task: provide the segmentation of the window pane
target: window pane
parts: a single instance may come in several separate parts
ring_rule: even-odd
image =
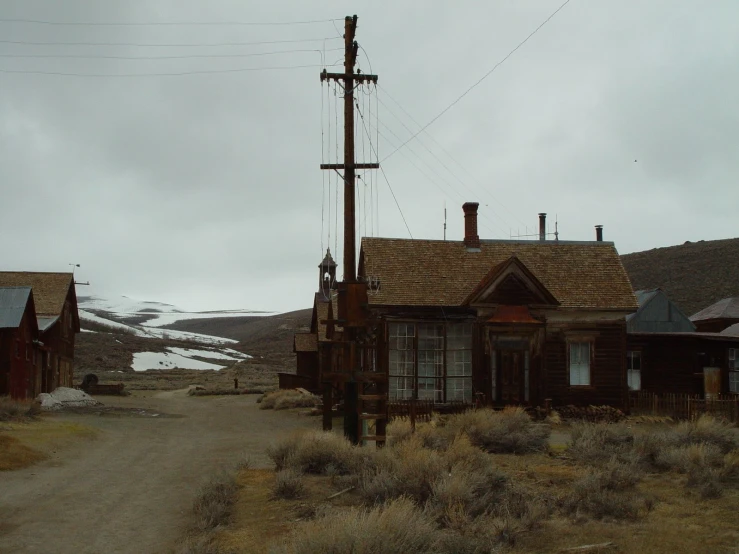
[[[739,371],[729,371],[729,388],[730,392],[735,393],[739,393]]]
[[[472,382],[470,378],[447,378],[447,401],[471,403],[472,399]]]
[[[590,343],[583,342],[577,343],[570,343],[570,385],[575,386],[590,385]]]

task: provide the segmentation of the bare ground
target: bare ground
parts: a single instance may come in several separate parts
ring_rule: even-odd
[[[0,553],[150,553],[169,552],[186,531],[193,501],[200,485],[222,470],[230,471],[241,453],[250,457],[255,467],[267,467],[265,449],[273,441],[297,428],[319,427],[320,421],[292,412],[259,411],[255,396],[187,397],[183,391],[139,392],[124,398],[101,398],[106,405],[132,409],[57,414],[45,417],[95,429],[95,438],[73,438],[61,449],[57,443],[49,447],[49,459],[28,469],[0,473]]]

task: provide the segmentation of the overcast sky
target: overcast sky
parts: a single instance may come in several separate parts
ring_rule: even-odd
[[[80,263],[76,278],[93,284],[77,291],[172,303],[189,310],[248,308],[281,311],[310,307],[323,247],[337,248],[335,177],[330,177],[318,167],[327,149],[335,157],[333,90],[320,86],[320,64],[340,61],[342,43],[332,22],[297,25],[131,25],[137,23],[290,22],[359,16],[360,68],[379,74],[379,155],[381,160],[479,80],[560,6],[563,0],[303,2],[133,0],[124,2],[23,0],[0,5],[0,264],[5,270],[70,270],[68,263]],[[625,253],[691,241],[737,237],[739,229],[739,1],[572,0],[513,55],[412,142],[382,163],[414,238],[442,238],[444,205],[448,212],[448,239],[462,239],[462,201],[480,201],[480,237],[501,238],[534,232],[539,211],[549,212],[550,231],[557,216],[561,240],[593,240],[595,224],[603,224],[605,237]],[[408,238],[408,232],[382,175],[366,175],[361,191],[362,234]],[[373,92],[358,99],[374,136],[376,105]],[[23,22],[19,20],[128,24],[70,26]],[[238,46],[202,46],[215,43],[322,40]],[[306,65],[316,67],[213,73],[222,70]],[[123,43],[127,45],[42,45],[38,43]],[[244,56],[286,50],[311,50],[274,55]],[[136,46],[132,44],[184,44],[200,46]],[[367,139],[364,158],[372,162]]]

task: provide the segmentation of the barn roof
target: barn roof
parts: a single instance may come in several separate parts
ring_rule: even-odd
[[[363,238],[360,256],[360,275],[372,277],[378,285],[369,298],[372,305],[443,306],[460,306],[493,267],[515,256],[557,300],[563,308],[573,308],[633,311],[638,307],[630,282],[613,242],[482,240],[479,251],[468,250],[461,241],[447,241],[375,238]]]
[[[705,320],[726,318],[727,319],[739,318],[739,297],[732,297],[723,299],[702,310],[690,317],[691,321],[701,321]]]
[[[33,288],[33,294],[37,315],[57,316],[61,314],[69,290],[73,283],[73,273],[20,272],[0,272],[0,287],[29,287]]]
[[[739,323],[736,323],[723,330],[720,334],[723,335],[731,337],[739,337]]]
[[[21,322],[33,290],[29,287],[0,287],[0,329],[13,329],[18,328]]]

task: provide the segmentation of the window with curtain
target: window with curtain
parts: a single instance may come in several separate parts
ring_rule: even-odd
[[[418,329],[418,400],[430,400],[436,402],[443,402],[443,389],[444,361],[443,357],[444,351],[444,329],[442,325],[432,324],[419,324]]]
[[[627,382],[630,390],[641,390],[641,352],[637,351],[627,351]]]
[[[591,384],[590,375],[590,352],[591,342],[569,342],[570,374],[570,386],[587,386]]]

